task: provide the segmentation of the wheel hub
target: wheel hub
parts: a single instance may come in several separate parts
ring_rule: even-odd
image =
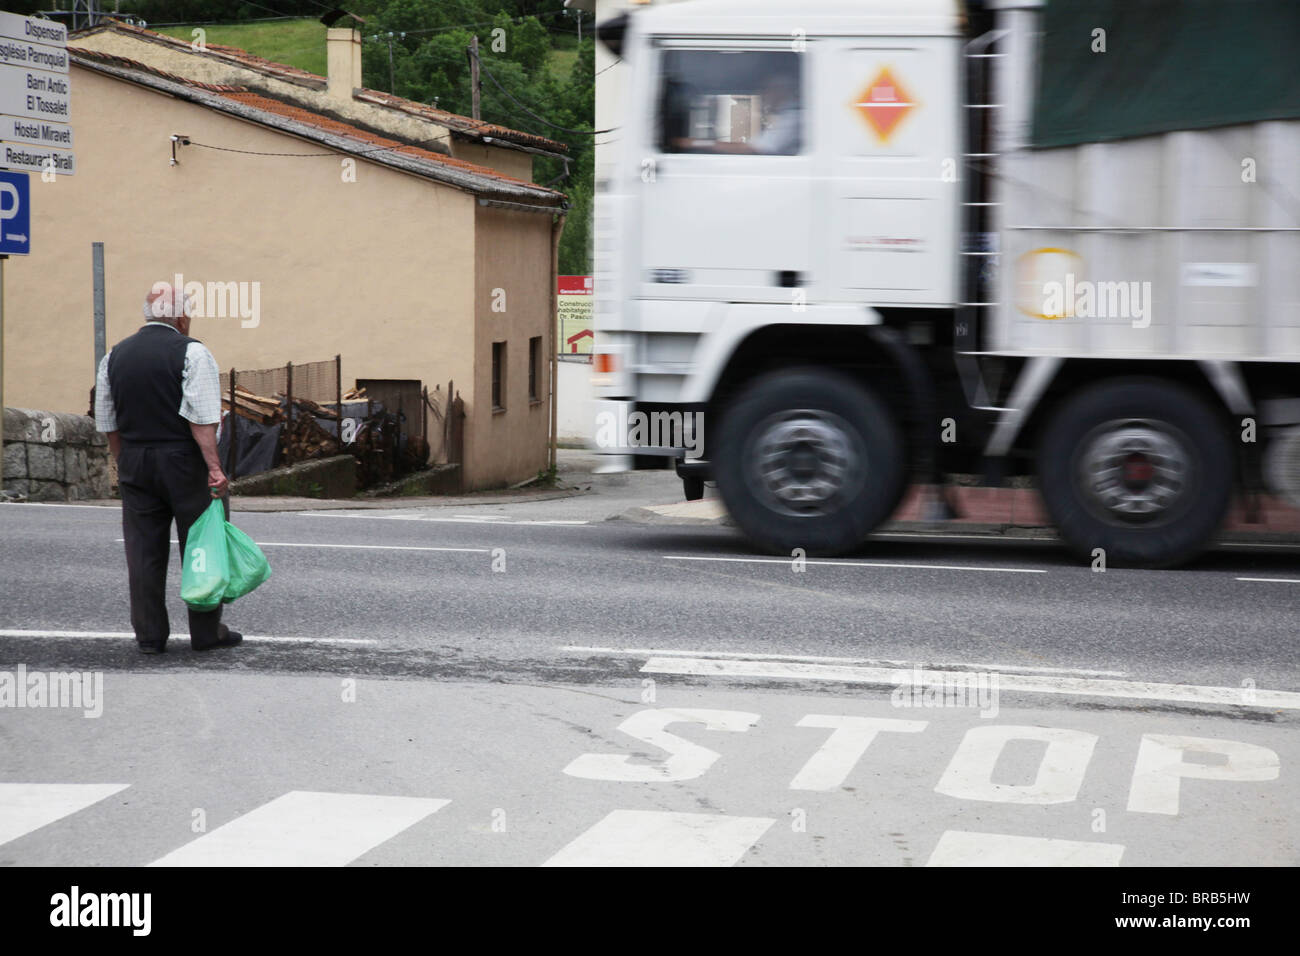
[[[1185,439],[1165,423],[1142,420],[1109,421],[1095,429],[1084,441],[1081,459],[1082,483],[1094,506],[1110,518],[1130,522],[1158,520],[1186,496],[1190,475],[1190,455]]]
[[[774,414],[763,421],[755,431],[751,461],[751,479],[769,505],[786,514],[812,516],[831,513],[855,495],[862,485],[864,454],[857,433],[839,416],[822,409],[797,409]]]

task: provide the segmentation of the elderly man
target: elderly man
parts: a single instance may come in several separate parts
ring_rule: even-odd
[[[205,346],[189,336],[191,305],[182,290],[157,282],[144,301],[145,325],[106,354],[98,369],[95,400],[96,429],[106,434],[117,465],[122,504],[132,625],[142,653],[164,653],[170,632],[166,601],[166,582],[171,522],[175,520],[183,561],[187,531],[214,497],[223,497],[229,488],[217,454],[217,430],[221,414],[219,374],[215,359]],[[205,613],[189,609],[190,641],[195,651],[236,646],[243,637],[220,623],[221,607]]]

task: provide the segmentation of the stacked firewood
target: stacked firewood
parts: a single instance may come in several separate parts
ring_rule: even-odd
[[[282,392],[272,397],[258,395],[236,385],[233,412],[240,417],[264,425],[284,424],[280,439],[282,461],[289,463],[339,454],[341,446],[339,439],[320,425],[317,419],[339,421],[339,411],[306,398],[296,397],[292,400],[292,416],[287,415],[285,397]],[[231,398],[228,391],[223,398],[223,410],[231,411]]]
[[[293,462],[340,454],[341,445],[339,439],[320,425],[316,419],[339,420],[339,411],[308,399],[294,397],[293,402],[293,417],[282,433],[282,448],[285,461]]]
[[[265,425],[272,425],[284,420],[284,411],[280,399],[259,396],[236,385],[234,397],[234,413],[243,418]],[[227,391],[223,397],[222,403],[223,411],[231,411],[231,394]]]
[[[327,410],[313,402],[294,399],[295,411],[294,416],[286,425],[281,434],[282,460],[290,463],[340,454],[340,444],[338,439],[323,428],[316,420],[317,414],[325,418],[337,419],[337,413]]]

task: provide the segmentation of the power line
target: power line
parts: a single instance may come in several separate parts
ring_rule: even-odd
[[[197,142],[191,139],[186,145],[196,146],[212,150],[249,155],[292,158],[337,157],[342,150],[337,150],[329,152],[303,153],[292,153],[253,151],[219,146]],[[366,154],[410,148],[420,149],[409,144],[399,144],[392,146],[377,147],[373,149],[355,150],[347,150],[346,152],[358,154]]]
[[[287,19],[301,19],[301,17],[292,17],[282,11],[278,10],[253,2],[253,0],[241,0],[245,5],[252,6],[275,14],[279,17]]]
[[[250,18],[246,20],[215,20],[164,22],[150,22],[149,29],[154,30],[165,28],[193,26],[238,26],[248,24],[300,20],[305,18],[297,16],[282,15],[282,16],[259,18]]]
[[[535,120],[544,124],[549,127],[574,135],[596,135],[605,133],[614,132],[616,128],[601,130],[582,130],[572,129],[555,124],[533,112],[510,93],[482,63],[481,57],[476,57],[479,63],[480,68],[492,81],[503,94],[507,97],[519,108]]]
[[[523,124],[517,122],[510,108],[503,108],[499,110],[510,119],[510,128],[542,138],[549,138],[545,134],[541,134],[529,129]],[[578,152],[586,149],[592,144],[585,142],[580,142],[569,143],[564,144],[574,151],[567,158],[572,161],[578,161]],[[501,101],[493,101],[501,108]]]
[[[495,26],[498,21],[490,20],[441,27],[399,31],[391,31],[408,35],[417,35],[446,32],[461,29],[466,29],[483,26]],[[543,17],[549,17],[559,15],[565,11],[560,10],[530,15],[540,20]],[[506,22],[517,25],[528,19],[528,16],[508,18]],[[367,37],[367,39],[378,39],[384,34],[374,34]]]

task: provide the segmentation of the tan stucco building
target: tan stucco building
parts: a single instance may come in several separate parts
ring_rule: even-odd
[[[76,176],[32,177],[33,255],[8,261],[5,277],[5,404],[84,413],[94,370],[91,243],[105,243],[108,345],[127,336],[142,322],[141,303],[152,284],[178,276],[256,297],[256,317],[228,305],[225,316],[195,317],[191,334],[208,344],[223,369],[263,368],[342,356],[344,379],[418,379],[431,386],[453,380],[466,404],[464,487],[493,487],[529,478],[548,463],[554,323],[554,262],[565,197],[530,181],[532,156],[562,145],[360,89],[359,45],[352,30],[329,30],[331,78],[315,77],[222,47],[190,52],[189,45],[118,23],[69,38]]]

